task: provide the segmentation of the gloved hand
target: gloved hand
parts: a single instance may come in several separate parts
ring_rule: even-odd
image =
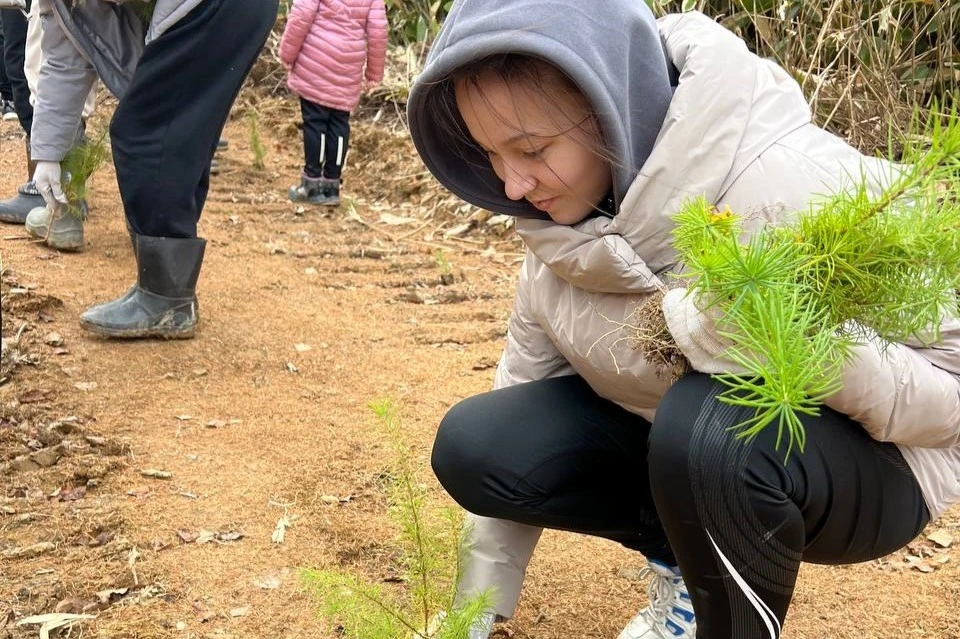
[[[62,189],[61,180],[61,168],[59,162],[43,161],[38,161],[33,178],[36,187],[46,203],[49,210],[56,211],[61,207],[68,204],[68,200]]]
[[[745,369],[723,355],[732,346],[732,342],[718,333],[716,326],[719,309],[713,307],[704,312],[697,308],[694,297],[685,289],[672,289],[665,294],[662,303],[663,313],[670,333],[681,351],[696,371],[711,374],[732,373],[739,374],[746,373]]]
[[[0,0],[0,10],[5,9],[14,9],[22,11],[26,11],[26,5],[25,0]]]

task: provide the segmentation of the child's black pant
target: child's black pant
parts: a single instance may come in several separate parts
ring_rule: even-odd
[[[209,184],[209,166],[231,107],[249,71],[256,59],[276,19],[278,0],[206,0],[145,48],[127,92],[119,102],[110,126],[111,142],[120,193],[128,220],[135,233],[149,236],[187,238],[196,237],[197,222],[206,200]]]
[[[304,152],[304,175],[311,178],[322,177],[333,180],[340,180],[348,148],[350,131],[349,112],[326,107],[303,98],[300,99],[303,124]]]
[[[11,9],[0,10],[0,18],[3,28],[3,42],[2,53],[4,60],[4,65],[11,92],[15,110],[21,126],[29,138],[33,119],[33,108],[30,102],[30,92],[24,71],[26,38],[28,24],[27,19],[19,10]],[[31,5],[31,0],[26,0],[27,12]]]
[[[478,515],[607,537],[671,565],[679,564],[695,608],[698,639],[776,639],[788,607],[801,561],[828,564],[862,562],[886,555],[905,545],[922,530],[930,517],[918,484],[896,446],[871,440],[862,427],[845,416],[825,408],[820,417],[804,417],[807,436],[805,452],[794,451],[784,463],[785,446],[775,451],[776,427],[772,425],[750,442],[737,439],[731,428],[753,414],[751,410],[722,404],[715,398],[725,387],[704,374],[691,374],[674,385],[659,404],[654,425],[598,396],[579,375],[553,378],[495,391],[461,401],[443,419],[433,449],[433,468],[444,487],[465,509]]]

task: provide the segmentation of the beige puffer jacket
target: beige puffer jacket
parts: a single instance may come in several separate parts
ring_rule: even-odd
[[[668,16],[659,21],[669,55],[680,72],[680,82],[653,152],[627,193],[615,219],[592,218],[572,228],[541,220],[519,219],[516,225],[528,249],[521,273],[506,346],[496,373],[496,388],[553,376],[578,373],[602,396],[650,420],[668,383],[615,331],[616,322],[626,322],[638,302],[655,289],[659,277],[677,268],[670,244],[671,216],[694,193],[760,221],[782,219],[792,211],[807,209],[812,197],[845,188],[845,176],[865,174],[878,183],[889,177],[892,166],[863,156],[839,139],[810,124],[810,112],[796,83],[782,69],[750,54],[741,41],[704,16],[694,13]],[[859,348],[857,364],[848,368],[844,388],[828,405],[859,419],[874,438],[897,443],[918,479],[933,519],[960,497],[960,321],[950,318],[943,327],[941,343],[929,349],[894,344],[882,358],[874,346]],[[498,596],[497,613],[509,617],[514,611],[527,565],[542,530],[499,519],[472,517],[473,548],[461,589],[465,594],[495,586]]]

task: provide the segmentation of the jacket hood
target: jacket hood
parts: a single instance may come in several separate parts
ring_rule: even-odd
[[[639,0],[604,0],[601,6],[576,0],[458,0],[448,15],[428,57],[425,68],[412,87],[407,109],[412,139],[426,166],[445,187],[468,202],[490,211],[522,217],[549,219],[525,200],[514,201],[505,196],[503,182],[495,175],[485,154],[463,140],[449,140],[439,133],[430,93],[438,91],[452,113],[456,113],[449,77],[461,67],[484,57],[501,54],[522,54],[540,58],[557,66],[581,89],[598,113],[605,141],[618,163],[614,170],[613,195],[616,209],[652,149],[671,100],[670,74],[657,24],[646,3]]]
[[[666,16],[658,20],[669,59],[679,71],[679,81],[653,149],[621,202],[615,218],[590,218],[572,227],[536,219],[520,220],[516,226],[527,247],[557,275],[576,286],[593,291],[628,293],[653,290],[658,285],[654,278],[677,267],[672,241],[674,218],[688,200],[699,197],[716,204],[756,159],[785,135],[809,124],[812,116],[799,86],[784,69],[751,53],[742,40],[701,13],[691,12]],[[737,211],[762,224],[764,211]]]

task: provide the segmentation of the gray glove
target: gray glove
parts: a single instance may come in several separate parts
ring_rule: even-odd
[[[26,5],[25,0],[0,0],[0,9],[12,9],[19,10],[23,13],[26,9]]]

